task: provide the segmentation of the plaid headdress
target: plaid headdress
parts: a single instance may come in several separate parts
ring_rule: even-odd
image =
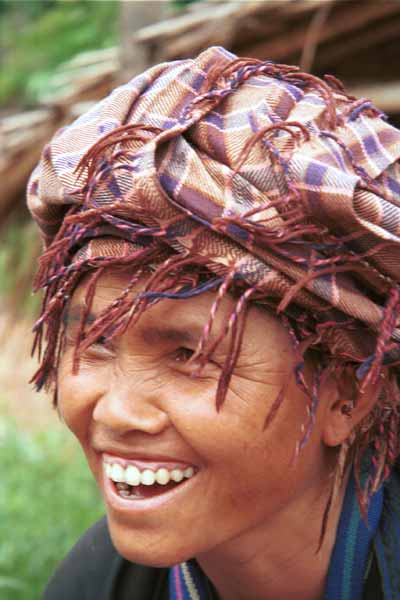
[[[222,403],[240,346],[247,301],[265,304],[278,315],[289,329],[297,357],[296,378],[309,396],[308,419],[298,450],[305,444],[311,432],[318,403],[318,387],[326,373],[351,371],[359,385],[355,396],[370,382],[377,386],[376,408],[358,435],[356,459],[373,443],[373,466],[365,494],[377,488],[399,453],[399,395],[395,367],[400,361],[400,331],[397,327],[400,304],[400,134],[369,101],[348,96],[340,82],[330,75],[323,80],[290,66],[237,57],[216,46],[200,54],[198,58],[157,65],[123,85],[72,124],[58,133],[46,148],[28,186],[28,205],[42,232],[45,245],[35,286],[45,290],[42,315],[35,327],[39,348],[45,330],[47,344],[35,381],[39,387],[55,378],[62,341],[62,313],[82,272],[93,272],[87,295],[90,303],[98,275],[107,267],[128,264],[138,266],[130,286],[92,326],[82,325],[75,357],[99,335],[117,335],[149,305],[165,297],[186,298],[214,288],[218,293],[197,352],[200,357],[212,351],[206,341],[222,296],[230,290],[238,301],[220,336],[230,335],[230,354],[223,369],[217,393],[217,406]],[[313,385],[306,385],[302,372],[304,352],[311,347],[321,351]],[[149,264],[152,272],[144,292],[134,298],[130,289]],[[269,424],[285,395],[280,393],[265,421]]]

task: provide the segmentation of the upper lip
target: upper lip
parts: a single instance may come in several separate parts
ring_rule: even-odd
[[[173,456],[162,453],[150,452],[146,450],[141,451],[137,448],[133,451],[129,449],[117,447],[113,446],[113,447],[107,446],[109,447],[94,447],[95,451],[103,455],[103,459],[105,459],[109,462],[121,460],[123,461],[156,463],[192,466],[196,466],[192,461],[182,457]]]

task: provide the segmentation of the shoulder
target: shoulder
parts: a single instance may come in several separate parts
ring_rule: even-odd
[[[109,533],[106,518],[103,518],[92,526],[78,541],[58,567],[47,585],[42,600],[108,600],[123,600],[128,597],[134,600],[153,598],[153,592],[155,588],[165,588],[162,584],[166,579],[166,570],[136,565],[127,561],[119,555],[112,543]],[[162,600],[162,594],[158,596]]]

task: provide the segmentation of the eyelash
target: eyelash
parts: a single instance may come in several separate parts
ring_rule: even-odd
[[[183,346],[176,349],[172,354],[173,361],[176,363],[184,364],[188,363],[190,359],[194,354],[194,350]],[[108,349],[107,345],[108,345],[106,336],[101,336],[96,339],[93,343],[91,347],[94,348],[99,347],[103,348]]]

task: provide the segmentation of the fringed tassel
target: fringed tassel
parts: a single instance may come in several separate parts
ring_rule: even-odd
[[[87,284],[87,288],[84,300],[84,309],[81,314],[75,344],[72,366],[72,374],[77,374],[79,369],[79,347],[82,340],[83,340],[85,327],[88,321],[88,317],[90,313],[92,306],[98,280],[104,272],[104,268],[99,268],[91,274],[90,278]]]
[[[390,289],[388,300],[386,306],[383,311],[383,317],[379,329],[379,333],[373,358],[368,367],[368,371],[363,378],[361,388],[361,393],[363,393],[368,385],[375,385],[379,376],[383,360],[386,347],[391,338],[396,327],[400,311],[400,290],[397,286]],[[362,367],[358,370],[357,374],[362,377],[363,369]]]
[[[107,151],[119,144],[125,144],[130,141],[138,141],[144,143],[162,131],[160,128],[141,124],[128,124],[116,128],[102,137],[93,145],[89,149],[79,162],[75,170],[79,177],[87,170],[86,178],[89,183],[95,175],[102,161],[105,157]]]
[[[227,295],[230,285],[231,285],[235,275],[235,271],[231,270],[221,285],[217,292],[216,297],[211,308],[208,320],[205,326],[204,326],[202,334],[196,349],[190,360],[193,365],[195,361],[201,360],[205,352],[205,347],[209,339],[214,321],[218,310],[223,298]],[[219,342],[217,341],[213,351],[214,351]],[[202,366],[198,367],[198,372],[201,370]],[[199,374],[195,372],[194,374]]]
[[[271,424],[277,415],[279,410],[281,407],[286,395],[289,381],[289,377],[286,383],[279,392],[274,401],[265,418],[263,425],[264,432]]]
[[[223,405],[234,369],[240,353],[246,322],[246,317],[248,306],[248,302],[251,296],[256,290],[255,288],[249,288],[241,296],[229,320],[229,328],[231,331],[231,338],[227,358],[222,368],[222,372],[219,378],[216,395],[216,410],[219,411]]]

